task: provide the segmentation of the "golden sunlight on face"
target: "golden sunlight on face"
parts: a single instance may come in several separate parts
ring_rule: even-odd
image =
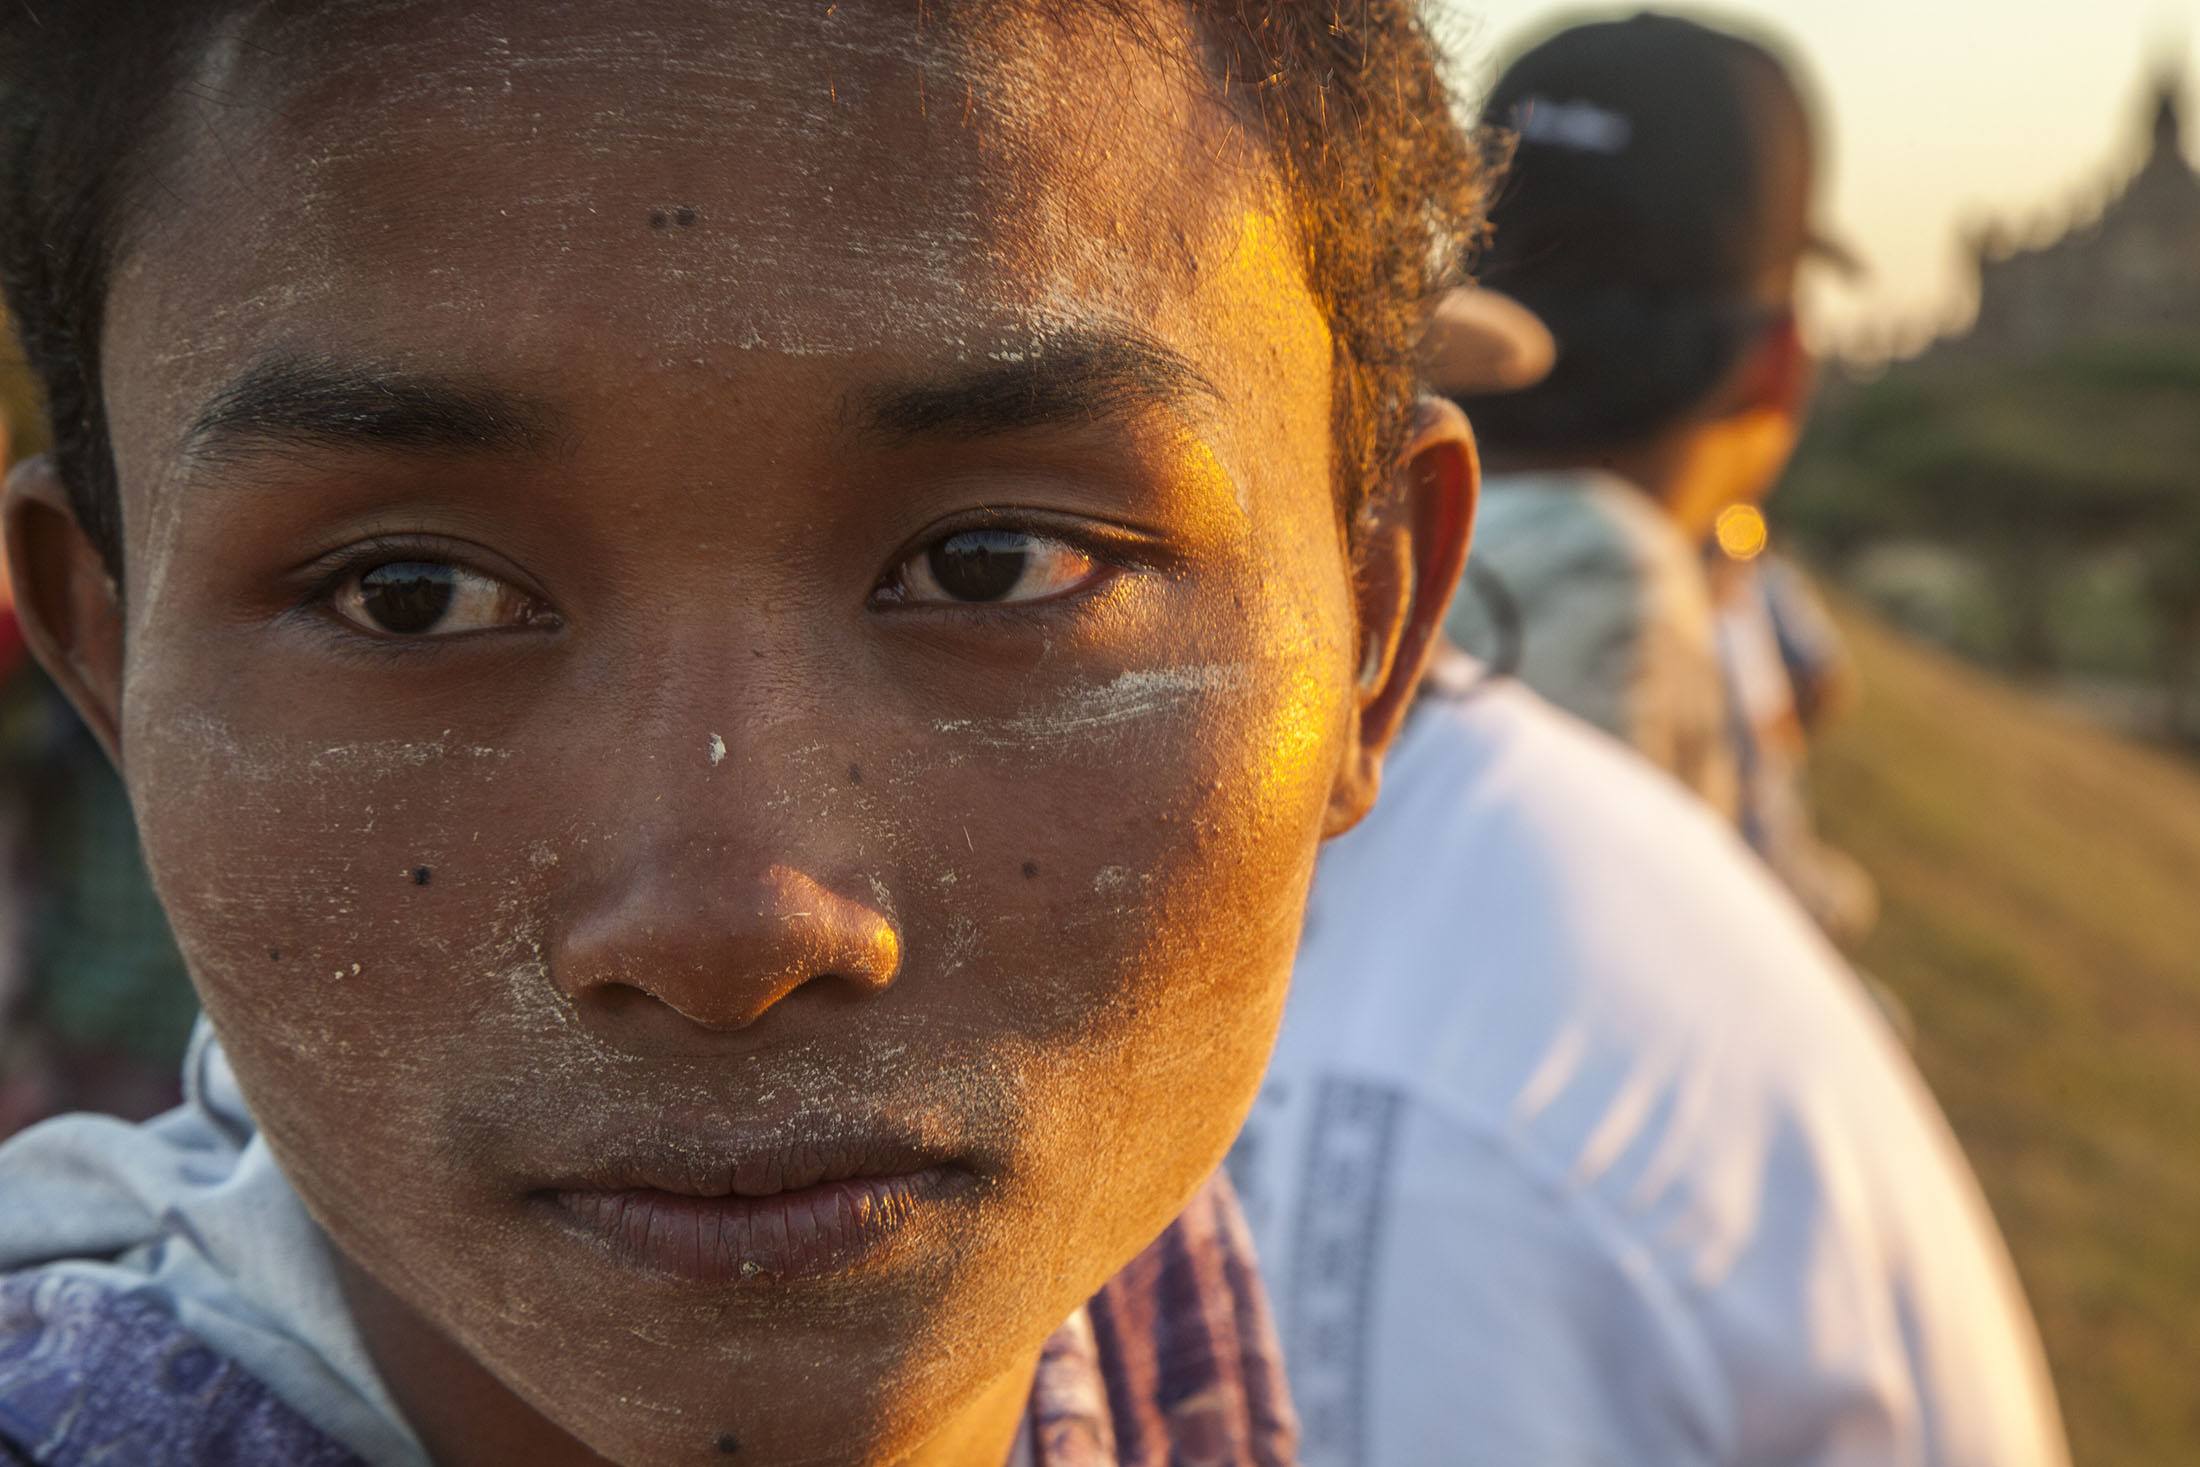
[[[535,6],[512,3],[491,44],[432,5],[346,14],[344,45],[286,19],[217,60],[233,93],[267,97],[179,140],[178,198],[119,276],[110,393],[128,530],[127,769],[151,865],[211,1014],[286,1173],[352,1265],[556,1428],[619,1460],[672,1460],[729,1425],[758,1460],[894,1458],[949,1407],[980,1398],[1170,1219],[1217,1164],[1256,1086],[1279,1013],[1316,845],[1353,730],[1356,615],[1330,465],[1330,338],[1245,132],[1141,43],[1076,23],[965,33],[891,7]],[[684,1281],[654,1275],[547,1204],[597,1155],[649,1166],[877,1131],[954,1182],[847,1257],[796,1250]],[[333,401],[313,433],[181,453],[210,404],[274,371],[289,401]],[[361,410],[426,398],[524,429],[438,453],[342,429]],[[464,636],[382,615],[440,586],[465,596]],[[994,596],[947,595],[957,558],[1013,572]],[[294,85],[256,70],[301,47],[336,59]]]

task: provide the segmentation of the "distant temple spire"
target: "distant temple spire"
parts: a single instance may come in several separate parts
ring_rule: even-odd
[[[2187,62],[2181,48],[2172,48],[2155,67],[2143,110],[2133,120],[2151,123],[2150,152],[2093,219],[2049,242],[2030,234],[2017,246],[2007,225],[1978,226],[1972,236],[1978,247],[1979,296],[1976,320],[1966,336],[1947,343],[1947,349],[2009,360],[2041,357],[2087,341],[2171,338],[2200,345],[2200,171],[2186,152]]]
[[[2182,113],[2183,95],[2182,66],[2164,65],[2158,87],[2156,111],[2153,126],[2152,154],[2158,158],[2166,157],[2183,160],[2183,126]]]

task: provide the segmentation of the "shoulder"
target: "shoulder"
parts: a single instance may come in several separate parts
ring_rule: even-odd
[[[1990,1219],[1936,1105],[1842,962],[1734,837],[1665,779],[1511,687],[1430,701],[1415,713],[1370,820],[1324,853],[1274,1076],[1303,1086],[1338,1077],[1391,1090],[1442,1150],[1481,1157],[1446,1167],[1451,1190],[1489,1191],[1510,1215],[1552,1217],[1552,1244],[1603,1255],[1688,1317],[1735,1398],[1780,1401],[1787,1425],[1861,1401],[1905,1417],[1925,1403],[1944,1429],[1966,1413],[1963,1379],[1993,1379],[2010,1403],[2034,1398],[2030,1326]],[[1843,1350],[1813,1355],[1807,1343],[1839,1337]],[[1532,1254],[1545,1235],[1529,1228],[1518,1240]]]
[[[1854,1115],[1864,1098],[1904,1111],[1918,1104],[1915,1088],[1846,967],[1734,834],[1672,780],[1517,687],[1500,683],[1475,694],[1424,698],[1386,769],[1382,799],[1361,827],[1331,843],[1319,863],[1292,1005],[1326,1021],[1323,1050],[1409,1077],[1427,1102],[1507,1126],[1525,1142],[1572,1150],[1587,1143],[1623,1086],[1643,1101],[1659,1092],[1766,1110],[1793,1109],[1830,1088]],[[1740,1134],[1731,1126],[1702,1126],[1706,1137]],[[1676,1110],[1663,1121],[1680,1127],[1693,1112]]]
[[[1477,520],[1474,552],[1502,574],[1531,583],[1520,588],[1532,594],[1535,580],[1597,574],[1617,584],[1660,594],[1682,594],[1701,580],[1692,549],[1676,527],[1645,494],[1623,481],[1602,473],[1492,477],[1485,488]]]
[[[1432,966],[1509,986],[1560,979],[1550,1001],[1571,1005],[1587,986],[1668,985],[1676,963],[1694,969],[1672,996],[1685,1000],[1769,964],[1808,973],[1807,986],[1821,986],[1840,967],[1728,828],[1667,774],[1515,682],[1501,680],[1463,688],[1447,667],[1415,710],[1385,766],[1381,798],[1361,826],[1325,847],[1314,888],[1307,949],[1319,961],[1338,939],[1375,944],[1382,961],[1361,957],[1356,966],[1381,969],[1384,983],[1422,981],[1459,1003],[1475,1003],[1475,989],[1431,974]]]
[[[1501,1136],[1531,1164],[1568,1176],[1589,1166],[1607,1180],[1685,1134],[1691,1151],[1741,1145],[1745,1130],[1709,1118],[1790,1112],[1840,1064],[1862,1067],[1839,1085],[1879,1091],[1887,1071],[1848,973],[1732,834],[1670,779],[1514,685],[1498,684],[1471,695],[1424,698],[1386,769],[1381,800],[1360,828],[1333,842],[1320,859],[1277,1068],[1344,1066],[1401,1086],[1422,1106]],[[1685,1188],[1703,1178],[1704,1155],[1667,1182]]]
[[[164,1299],[148,1290],[120,1291],[59,1270],[34,1270],[0,1276],[0,1446],[41,1467],[126,1461],[141,1467],[361,1467],[359,1459],[313,1428],[255,1379],[182,1328]]]

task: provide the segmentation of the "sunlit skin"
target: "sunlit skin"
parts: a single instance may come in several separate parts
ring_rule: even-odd
[[[282,1167],[338,1249],[355,1314],[394,1393],[440,1463],[767,1462],[968,1464],[1006,1458],[1043,1339],[1168,1221],[1218,1162],[1254,1092],[1278,1017],[1317,841],[1363,814],[1463,554],[1475,469],[1458,419],[1433,415],[1348,538],[1331,465],[1331,345],[1258,139],[1207,93],[1165,8],[1150,46],[1101,24],[964,31],[908,5],[511,4],[353,6],[343,23],[266,25],[210,54],[108,305],[105,370],[126,526],[120,586],[111,585],[44,463],[10,482],[8,541],[32,639],[116,756],[191,973]],[[708,1174],[876,1123],[918,1139],[950,1180],[854,1264],[800,1277],[744,1267],[716,1284],[665,1276],[559,1223],[541,1189],[617,1151]]]

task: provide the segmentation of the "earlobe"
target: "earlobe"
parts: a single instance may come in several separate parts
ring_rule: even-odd
[[[120,592],[95,544],[82,529],[52,459],[42,456],[24,460],[8,475],[4,508],[6,548],[16,610],[28,647],[74,705],[113,760],[120,762],[120,709],[123,657],[123,624]]]
[[[1792,312],[1786,312],[1768,329],[1752,364],[1743,398],[1744,410],[1769,409],[1799,421],[1805,411],[1815,388],[1815,365],[1802,337],[1799,323]]]
[[[1324,834],[1337,835],[1355,825],[1375,803],[1383,759],[1407,716],[1430,657],[1441,640],[1443,619],[1465,564],[1479,484],[1479,469],[1471,433],[1462,413],[1448,401],[1429,400],[1417,411],[1414,434],[1393,478],[1365,515],[1355,543],[1355,587],[1363,650],[1350,745],[1332,792]]]

